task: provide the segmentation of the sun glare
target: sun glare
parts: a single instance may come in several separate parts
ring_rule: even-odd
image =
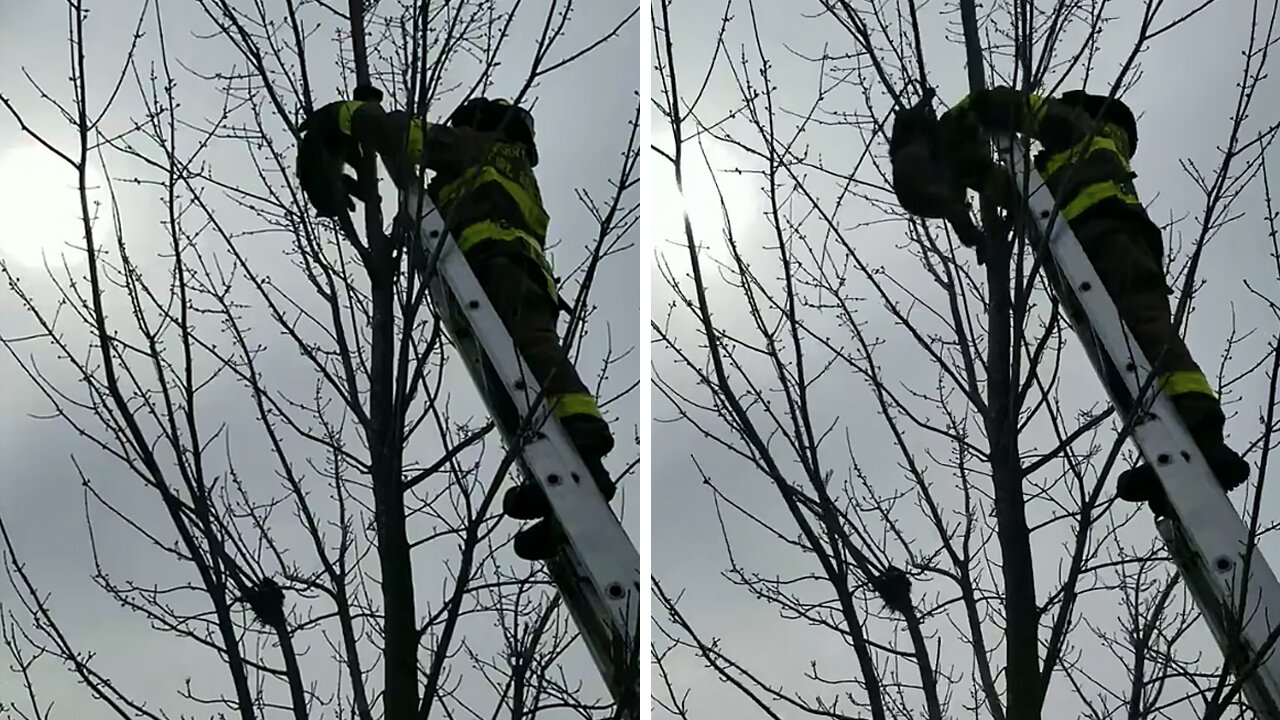
[[[40,145],[25,144],[0,150],[0,257],[29,268],[41,268],[47,261],[51,267],[60,267],[64,260],[71,266],[84,261],[84,234],[77,173],[60,158]],[[100,174],[90,170],[87,175],[91,219],[101,228],[109,213],[105,189]]]
[[[683,243],[684,232],[682,211],[687,211],[695,240],[706,250],[723,259],[728,258],[726,228],[732,231],[736,242],[741,243],[745,234],[743,223],[750,220],[757,199],[748,176],[733,172],[737,165],[728,154],[713,146],[706,146],[697,141],[686,144],[683,154],[683,194],[676,190],[673,177],[662,190],[656,204],[670,210],[662,212],[665,239]],[[729,225],[724,221],[727,212]]]

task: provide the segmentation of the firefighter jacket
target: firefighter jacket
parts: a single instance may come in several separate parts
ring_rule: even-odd
[[[495,253],[519,255],[532,261],[542,271],[553,303],[557,297],[554,275],[544,253],[549,219],[524,145],[506,140],[501,134],[453,127],[412,118],[405,129],[402,123],[388,123],[382,127],[405,137],[404,158],[415,167],[422,165],[436,173],[425,190],[438,209],[461,251],[473,260]],[[359,144],[352,135],[357,113],[366,102],[344,101],[325,106],[313,114],[335,140],[331,147],[342,148],[343,157],[359,157]],[[393,114],[404,120],[404,113]]]
[[[1026,135],[1040,143],[1042,149],[1033,162],[1057,202],[1060,214],[1075,228],[1094,218],[1131,219],[1158,234],[1159,230],[1144,209],[1132,181],[1136,176],[1129,164],[1128,138],[1120,126],[1107,122],[1097,124],[1079,109],[1060,101],[1001,87],[971,94],[943,115],[939,120],[943,146],[953,153],[956,170],[967,186],[981,191],[988,183],[995,167],[978,141],[981,130]]]

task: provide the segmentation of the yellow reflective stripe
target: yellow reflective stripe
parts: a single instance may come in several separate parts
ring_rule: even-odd
[[[1121,127],[1113,123],[1107,123],[1102,126],[1100,132],[1104,134],[1106,139],[1110,140],[1113,144],[1117,153],[1123,158],[1128,158],[1130,154],[1130,150],[1127,135]]]
[[[341,132],[348,135],[352,134],[352,121],[354,113],[357,109],[366,103],[363,101],[348,101],[341,104],[338,109],[338,125]]]
[[[440,204],[450,204],[462,194],[488,182],[496,182],[515,199],[526,222],[540,236],[545,236],[549,222],[549,217],[534,198],[519,184],[500,173],[493,166],[485,165],[468,169],[456,180],[442,187],[439,192]]]
[[[955,117],[957,122],[968,131],[976,131],[978,127],[977,119],[971,107],[971,100],[970,96],[966,96],[944,113],[942,117]]]
[[[1109,181],[1088,186],[1079,192],[1061,211],[1062,217],[1069,221],[1073,219],[1095,204],[1108,198],[1116,197],[1130,204],[1140,205],[1140,201],[1134,196],[1125,192],[1115,181]]]
[[[1026,96],[1030,112],[1029,117],[1031,127],[1038,133],[1041,124],[1047,111],[1048,105],[1042,97],[1037,95],[1028,93]]]
[[[1161,388],[1166,395],[1172,396],[1193,393],[1199,393],[1214,396],[1214,392],[1207,379],[1200,371],[1175,371],[1164,374],[1160,378]]]
[[[585,415],[597,418],[603,419],[595,399],[588,393],[571,393],[560,395],[548,395],[548,401],[552,406],[554,415],[558,418],[563,418],[576,415]]]
[[[526,254],[536,261],[542,269],[546,279],[548,291],[553,301],[558,296],[552,269],[537,241],[526,232],[491,221],[486,220],[474,223],[463,230],[457,240],[457,247],[464,254],[479,243],[486,240],[496,240],[521,243]]]
[[[1038,130],[1040,124],[1047,109],[1047,104],[1044,98],[1035,94],[1025,93],[1018,102],[1026,101],[1026,107],[1029,111],[1026,116],[1019,114],[1013,116],[1019,118],[1025,117],[1029,121],[1031,130]],[[981,125],[971,107],[971,96],[967,96],[954,105],[945,114],[955,113],[963,118],[966,123],[972,126],[977,127]],[[1017,127],[1016,132],[1027,132],[1029,128]]]
[[[1054,175],[1065,163],[1082,159],[1086,156],[1098,150],[1107,150],[1113,152],[1123,159],[1124,155],[1113,140],[1105,137],[1095,137],[1087,146],[1082,143],[1072,148],[1057,154],[1049,158],[1043,171],[1043,176],[1048,177]]]
[[[421,163],[424,141],[424,129],[422,120],[414,119],[410,124],[406,145],[406,151],[409,157],[410,162],[416,165]]]
[[[463,230],[457,244],[460,251],[465,253],[482,240],[493,239],[523,243],[528,251],[541,261],[543,253],[536,241],[527,232],[492,221],[487,220],[474,223]]]

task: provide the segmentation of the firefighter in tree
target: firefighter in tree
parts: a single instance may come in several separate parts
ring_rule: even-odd
[[[320,217],[336,217],[352,209],[363,184],[343,172],[345,165],[361,168],[362,147],[374,148],[399,188],[417,181],[418,165],[435,172],[426,189],[535,378],[553,411],[575,445],[607,503],[617,491],[601,461],[614,447],[614,439],[593,395],[580,378],[562,346],[556,328],[562,302],[544,252],[549,220],[533,170],[539,164],[533,117],[527,110],[500,99],[475,98],[462,103],[443,124],[428,123],[399,111],[386,113],[381,106],[382,94],[374,88],[359,87],[350,101],[339,101],[315,110],[304,124],[297,170],[302,188]],[[545,496],[535,484],[520,484],[504,494],[503,511],[514,519],[539,521],[517,533],[514,543],[517,555],[530,561],[553,557],[562,539],[551,521]],[[499,418],[503,422],[516,422],[517,418]]]
[[[954,217],[965,188],[985,194],[1006,209],[1011,205],[1016,187],[1008,170],[991,159],[981,141],[981,131],[1024,134],[1042,146],[1033,162],[1056,200],[1062,220],[1068,222],[1141,350],[1158,374],[1157,384],[1172,401],[1222,487],[1229,492],[1249,479],[1250,465],[1224,442],[1225,418],[1217,396],[1174,325],[1168,297],[1172,292],[1164,277],[1162,232],[1147,214],[1136,193],[1130,163],[1138,144],[1137,122],[1131,110],[1117,100],[1076,90],[1051,99],[1002,87],[973,93],[930,124],[928,107],[916,107],[899,114],[890,151],[894,161],[895,189],[909,211],[929,217]],[[1151,503],[1158,514],[1164,511],[1158,483],[1149,464],[1123,471],[1118,479],[1118,496],[1129,501]]]

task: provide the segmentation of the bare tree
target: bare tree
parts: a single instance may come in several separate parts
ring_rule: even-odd
[[[197,21],[176,22],[173,4],[140,2],[124,62],[116,68],[87,41],[88,2],[68,0],[69,97],[30,75],[32,89],[66,121],[66,127],[30,120],[36,113],[7,93],[0,100],[23,131],[79,174],[79,207],[58,209],[83,217],[82,264],[46,265],[49,284],[35,283],[2,263],[10,300],[23,306],[37,331],[2,339],[13,360],[86,452],[73,451],[97,587],[155,632],[177,637],[200,662],[184,688],[131,687],[114,679],[130,648],[89,648],[68,626],[85,601],[47,594],[40,565],[27,561],[43,538],[14,536],[0,511],[0,535],[10,587],[0,622],[19,694],[0,701],[13,718],[60,718],[42,687],[62,665],[99,703],[95,715],[134,718],[205,716],[250,718],[606,717],[610,706],[541,567],[509,563],[503,554],[511,533],[493,504],[512,466],[444,341],[440,321],[388,231],[381,201],[332,222],[314,220],[293,175],[295,142],[305,113],[365,81],[381,86],[395,103],[436,120],[464,98],[492,91],[529,102],[635,25],[636,11],[621,7],[595,13],[598,31],[580,30],[578,3],[274,2],[197,1]],[[582,168],[577,211],[558,218],[561,232],[590,233],[559,246],[562,289],[575,307],[574,340],[586,334],[594,279],[615,264],[634,268],[639,109],[631,123],[603,129],[619,151],[615,168]],[[628,402],[639,382],[616,371],[635,350],[598,316],[591,321],[592,350],[580,355],[606,409]],[[150,491],[143,498],[102,477],[109,458]],[[115,558],[145,556],[150,573],[123,577],[112,571]],[[92,171],[105,175],[109,212],[93,207]],[[159,211],[158,223],[131,211],[140,201]],[[624,456],[615,471],[624,482],[636,466]],[[119,545],[120,529],[131,531],[135,546]],[[212,64],[191,47],[221,52]],[[635,422],[624,416],[613,423],[623,433]],[[107,3],[99,12],[124,13],[120,3]]]
[[[1130,88],[1142,80],[1141,54],[1193,32],[1210,13],[1233,18],[1240,64],[1236,95],[1229,121],[1196,147],[1148,149],[1178,155],[1201,196],[1199,208],[1178,207],[1164,234],[1181,240],[1168,255],[1184,322],[1205,279],[1196,273],[1227,233],[1270,237],[1265,288],[1244,281],[1263,256],[1227,265],[1236,275],[1211,279],[1241,316],[1217,317],[1215,339],[1227,341],[1216,384],[1234,411],[1234,443],[1247,449],[1255,477],[1242,505],[1256,538],[1266,541],[1264,491],[1277,434],[1280,256],[1267,162],[1274,161],[1275,118],[1250,112],[1267,91],[1266,68],[1278,28],[1275,2],[1232,15],[1212,1],[1177,10],[1162,2],[934,3],[825,2],[782,8],[749,0],[724,2],[718,25],[696,18],[689,3],[654,2],[654,183],[675,184],[687,210],[655,244],[665,286],[654,295],[655,444],[680,432],[701,435],[694,458],[655,471],[658,497],[699,479],[715,503],[707,528],[722,538],[726,581],[743,596],[715,601],[721,610],[756,600],[775,612],[777,628],[754,625],[751,637],[787,638],[770,653],[725,631],[662,580],[680,560],[655,551],[655,704],[657,717],[699,718],[697,699],[721,687],[763,718],[1188,718],[1251,717],[1157,539],[1145,509],[1113,501],[1113,475],[1126,463],[1126,436],[1071,334],[1028,238],[1010,229],[984,199],[977,211],[988,238],[984,265],[943,226],[908,216],[894,205],[885,155],[892,114],[934,87],[944,102],[997,83],[1046,94],[1086,84],[1098,93]],[[1160,177],[1138,181],[1145,199],[1165,190]],[[707,673],[682,673],[696,657]]]

